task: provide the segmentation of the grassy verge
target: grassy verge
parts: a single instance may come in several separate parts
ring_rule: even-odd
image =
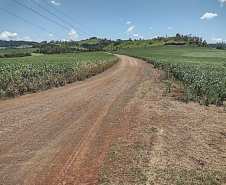
[[[129,125],[124,132],[124,136],[120,137],[111,148],[107,150],[103,164],[99,174],[101,185],[164,185],[222,185],[226,184],[226,176],[224,154],[225,133],[224,126],[225,110],[221,107],[212,106],[208,107],[204,107],[192,102],[185,104],[178,100],[182,95],[183,86],[174,78],[168,78],[162,70],[155,69],[156,78],[144,82],[137,91],[135,97],[129,107],[124,113],[123,125]]]

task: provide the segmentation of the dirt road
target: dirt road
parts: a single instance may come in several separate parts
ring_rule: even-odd
[[[120,60],[116,65],[103,73],[85,81],[76,83],[63,87],[25,96],[11,100],[0,102],[0,184],[10,185],[16,184],[97,184],[96,170],[100,167],[100,162],[104,149],[108,146],[108,142],[114,137],[114,128],[117,127],[118,121],[123,114],[124,109],[127,104],[132,98],[139,84],[153,76],[153,69],[150,65],[140,60],[124,56],[118,56]]]

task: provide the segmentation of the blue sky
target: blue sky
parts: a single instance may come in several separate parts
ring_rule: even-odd
[[[42,2],[42,0],[34,0],[38,3],[67,22],[74,26],[73,28],[47,12],[29,0],[17,0],[20,2],[41,14],[72,30],[65,29],[53,23],[23,7],[12,0],[0,0],[0,7],[5,9],[33,23],[54,33],[53,35],[43,31],[1,10],[0,11],[0,39],[27,40],[39,41],[48,40],[62,40],[54,34],[56,34],[68,39],[80,40],[86,38],[81,36],[81,32],[74,28],[78,28],[92,36],[96,36],[101,38],[122,39],[129,39],[127,38],[137,39],[141,37],[144,39],[149,39],[158,35],[163,36],[167,35],[171,36],[177,33],[184,34],[191,34],[202,37],[210,43],[221,41],[226,41],[226,0],[53,0],[43,0],[49,3],[56,8],[65,13],[82,24],[98,33],[97,34],[79,25]]]

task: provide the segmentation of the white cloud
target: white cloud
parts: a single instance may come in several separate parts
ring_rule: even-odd
[[[131,24],[131,22],[129,21],[127,22],[125,23],[127,24]]]
[[[12,40],[16,40],[17,38],[17,33],[11,33],[7,31],[6,31],[1,34],[0,35],[0,40],[6,40],[7,41]]]
[[[71,29],[71,32],[69,34],[70,40],[74,40],[78,39],[78,35],[76,31],[73,29]]]
[[[160,36],[158,35],[157,35],[152,38],[153,39],[158,38]]]
[[[53,5],[58,6],[61,4],[59,3],[58,3],[55,1],[52,0],[50,1]]]
[[[143,36],[140,36],[140,38],[143,38]]]
[[[202,19],[210,19],[218,16],[218,14],[216,13],[210,13],[208,12],[204,14],[201,18]]]
[[[19,38],[17,33],[13,33],[6,31],[1,34],[0,35],[0,40],[11,41],[9,40],[22,41],[33,41],[30,39],[31,38],[27,36],[22,38]]]
[[[50,33],[48,36],[53,37],[53,34]]]
[[[136,26],[132,26],[128,28],[127,33],[128,34],[133,34],[133,30],[135,27]]]
[[[224,40],[221,38],[217,38],[213,37],[211,40],[215,42],[222,42]]]
[[[153,29],[153,27],[150,27],[150,29]]]
[[[134,36],[135,37],[139,37],[139,34],[135,33],[133,33],[133,28],[134,30],[135,26],[132,26],[128,28],[127,33],[128,34],[130,34]]]
[[[17,38],[17,40],[24,41],[33,41],[29,38],[31,37],[24,37],[22,38]]]
[[[221,6],[226,6],[226,0],[219,0],[221,4]]]
[[[169,31],[170,30],[174,29],[172,27],[168,27]]]

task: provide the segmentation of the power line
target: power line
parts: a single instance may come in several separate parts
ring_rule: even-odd
[[[44,18],[56,24],[61,27],[70,31],[71,31],[71,29],[64,26],[50,19],[45,16],[44,16],[36,11],[19,2],[16,0],[12,0],[15,2],[19,4],[29,10]],[[80,35],[86,38],[88,38],[88,37],[83,35],[79,33]]]
[[[33,26],[34,26],[50,34],[52,34],[58,36],[60,38],[67,40],[67,39],[53,32],[49,31],[45,29],[30,22],[18,16],[13,13],[10,12],[6,10],[1,7],[0,8],[0,9],[18,18],[19,19],[23,20],[25,22],[32,25]]]
[[[87,29],[96,34],[98,34],[98,33],[87,27],[77,21],[66,14],[53,6],[45,1],[43,0],[42,0],[43,2],[52,8],[59,12],[65,16],[78,24],[83,27]]]
[[[77,28],[64,20],[58,16],[48,10],[39,4],[37,3],[33,0],[31,0],[31,1],[46,11],[52,15],[56,17],[65,23],[72,27],[73,27],[78,30],[87,35],[91,36],[91,35],[85,32],[78,28]]]

